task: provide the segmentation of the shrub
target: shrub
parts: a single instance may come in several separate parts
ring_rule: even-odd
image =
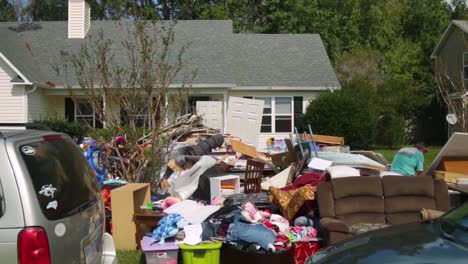
[[[52,130],[58,132],[68,134],[70,137],[75,138],[80,142],[88,133],[88,128],[84,125],[77,122],[68,122],[67,120],[60,118],[50,117],[39,121],[33,122],[37,125],[42,124],[48,127]]]
[[[369,106],[368,102],[360,97],[346,95],[342,92],[338,91],[333,93],[324,93],[314,100],[310,101],[303,119],[305,124],[310,124],[315,133],[328,135],[341,136],[345,138],[345,142],[353,148],[358,149],[366,149],[374,143],[374,138],[376,126],[376,118]]]

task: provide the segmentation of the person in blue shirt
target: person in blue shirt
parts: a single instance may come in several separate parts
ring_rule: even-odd
[[[424,156],[427,152],[427,148],[424,143],[419,143],[412,147],[406,147],[399,150],[395,156],[391,165],[390,171],[398,173],[402,175],[409,176],[420,175],[424,175],[423,170],[424,172]]]

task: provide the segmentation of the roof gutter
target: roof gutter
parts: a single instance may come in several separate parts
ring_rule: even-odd
[[[28,116],[29,108],[29,100],[28,95],[36,91],[38,87],[37,85],[33,85],[33,89],[29,90],[31,91],[26,91],[26,87],[24,87],[25,91],[24,96],[24,122],[27,123],[28,123],[29,119],[29,114]]]
[[[25,83],[21,83],[24,85],[24,84],[29,85],[33,84],[27,79],[25,75],[24,75],[15,67],[11,61],[6,58],[2,52],[0,52],[0,58],[1,58],[6,62],[9,67],[15,71],[15,73],[23,79]]]

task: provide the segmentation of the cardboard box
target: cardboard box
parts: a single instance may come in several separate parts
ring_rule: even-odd
[[[113,228],[113,236],[116,249],[121,250],[135,250],[137,243],[141,242],[136,240],[136,233],[135,224],[133,220],[133,216],[135,211],[140,208],[141,205],[145,205],[151,202],[150,191],[150,183],[130,183],[126,185],[111,191],[112,220]]]
[[[468,157],[443,157],[442,160],[437,168],[438,170],[453,173],[464,174],[468,174]]]

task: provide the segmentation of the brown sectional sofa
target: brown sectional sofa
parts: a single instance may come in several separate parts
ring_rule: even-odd
[[[322,182],[317,187],[317,198],[321,220],[320,227],[327,244],[332,244],[353,236],[357,229],[367,225],[374,226],[374,229],[391,225],[422,221],[420,210],[424,208],[442,211],[448,211],[450,207],[450,202],[447,185],[445,181],[427,176],[386,176],[382,177],[376,176],[368,176],[366,177],[351,177],[334,179],[328,182]]]

